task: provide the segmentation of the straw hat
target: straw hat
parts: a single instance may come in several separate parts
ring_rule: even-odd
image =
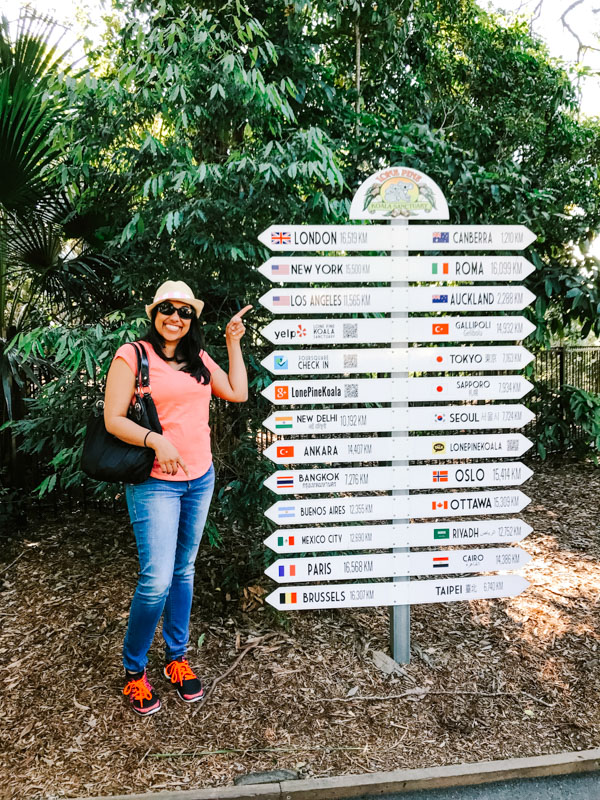
[[[152,303],[144,307],[149,318],[151,318],[152,308],[166,300],[175,300],[187,303],[195,309],[197,318],[199,317],[204,305],[204,301],[195,298],[193,293],[189,286],[183,281],[175,281],[167,280],[157,289]]]

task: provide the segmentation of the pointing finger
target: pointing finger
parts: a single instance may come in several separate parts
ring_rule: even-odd
[[[254,307],[251,305],[247,305],[242,309],[235,315],[234,319],[238,319],[240,318],[251,309]]]

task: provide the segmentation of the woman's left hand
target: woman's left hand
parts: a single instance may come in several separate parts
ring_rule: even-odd
[[[245,333],[245,327],[241,317],[253,307],[252,305],[247,305],[233,316],[227,325],[225,333],[227,344],[232,343],[238,343]]]

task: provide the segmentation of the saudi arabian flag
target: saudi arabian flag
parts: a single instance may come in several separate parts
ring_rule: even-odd
[[[446,539],[450,539],[449,528],[434,528],[434,540],[442,540]]]

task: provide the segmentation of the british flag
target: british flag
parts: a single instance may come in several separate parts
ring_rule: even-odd
[[[278,245],[291,244],[291,234],[286,232],[271,232],[271,243]]]

